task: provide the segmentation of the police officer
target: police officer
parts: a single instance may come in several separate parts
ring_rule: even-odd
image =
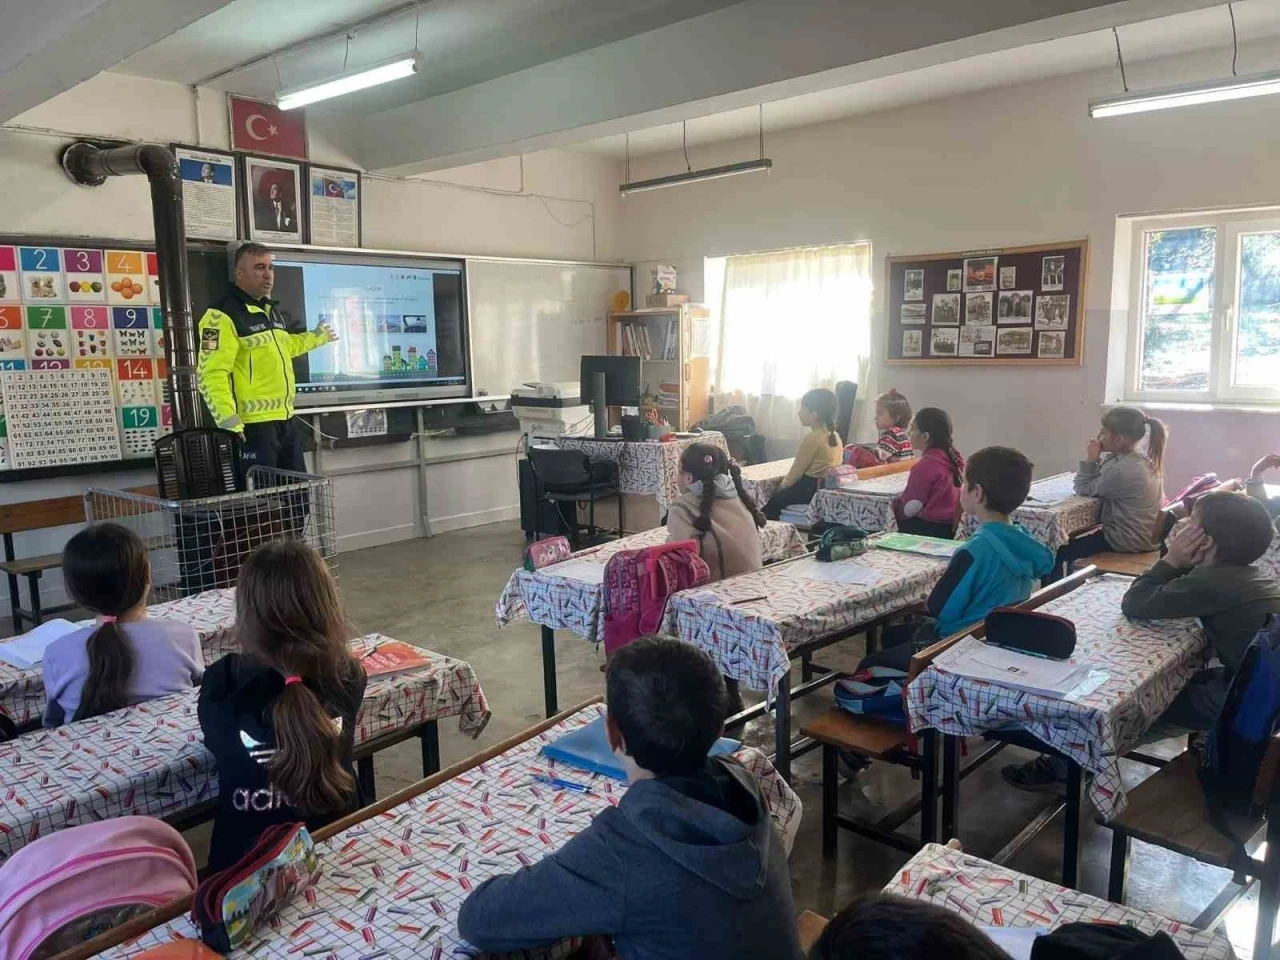
[[[273,255],[264,245],[248,242],[234,248],[233,287],[227,295],[207,309],[199,322],[200,350],[197,371],[200,392],[219,427],[243,433],[246,464],[306,472],[301,441],[293,421],[295,382],[292,359],[336,340],[336,334],[323,322],[312,332],[288,333],[277,302],[269,298],[274,284]]]

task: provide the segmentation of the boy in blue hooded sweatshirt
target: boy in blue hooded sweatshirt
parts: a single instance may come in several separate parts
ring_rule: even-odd
[[[605,808],[582,833],[534,865],[485,881],[465,900],[458,917],[458,934],[483,952],[504,953],[548,945],[577,934],[610,937],[621,960],[668,960],[717,956],[753,960],[801,960],[787,855],[756,779],[734,759],[706,756],[723,729],[727,698],[722,677],[708,655],[692,645],[671,638],[647,637],[621,648],[610,659],[606,681],[608,740],[627,768],[630,784],[617,806]]]

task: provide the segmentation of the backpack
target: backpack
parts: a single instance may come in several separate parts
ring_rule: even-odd
[[[182,836],[171,826],[150,817],[126,816],[59,830],[24,847],[5,863],[0,889],[0,956],[8,960],[42,960],[68,949],[145,912],[192,893],[197,880],[194,858]]]
[[[1222,708],[1208,734],[1198,771],[1214,826],[1230,838],[1235,839],[1225,825],[1225,815],[1231,813],[1250,815],[1255,813],[1253,793],[1270,739],[1280,724],[1280,618],[1274,617],[1255,637],[1246,651],[1240,667],[1232,679]]]
[[[674,593],[706,583],[710,577],[709,567],[700,556],[697,541],[685,540],[634,550],[620,551],[609,559],[605,567],[603,585],[604,620],[604,643],[607,656],[636,639],[653,633],[660,628],[667,600]]]

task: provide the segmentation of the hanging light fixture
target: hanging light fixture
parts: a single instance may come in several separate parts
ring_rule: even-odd
[[[679,185],[701,182],[754,172],[769,172],[774,162],[764,156],[763,115],[761,103],[759,107],[759,158],[715,167],[693,170],[689,159],[687,147],[687,121],[682,122],[682,144],[686,166],[686,172],[639,181],[630,181],[629,133],[626,142],[626,181],[619,188],[621,196]]]
[[[282,110],[289,110],[375,86],[409,76],[417,72],[421,64],[421,55],[416,53],[404,54],[370,67],[364,67],[315,83],[277,94],[276,105]]]
[[[1094,100],[1089,103],[1090,117],[1101,118],[1201,104],[1243,99],[1280,93],[1280,71],[1239,77],[1237,72],[1238,42],[1232,4],[1227,4],[1231,21],[1233,46],[1232,77],[1191,83],[1145,91],[1129,92],[1117,30],[1113,28],[1124,93]]]

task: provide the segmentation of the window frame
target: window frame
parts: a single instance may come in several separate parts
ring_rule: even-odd
[[[1275,386],[1239,386],[1233,383],[1236,349],[1239,337],[1237,308],[1240,284],[1240,242],[1244,235],[1263,232],[1280,232],[1280,217],[1272,210],[1267,217],[1240,211],[1233,214],[1208,212],[1160,218],[1144,218],[1134,222],[1129,292],[1129,321],[1127,334],[1125,396],[1128,401],[1194,404],[1280,404],[1280,376]],[[1151,233],[1167,230],[1186,230],[1207,227],[1215,228],[1214,299],[1210,333],[1208,383],[1205,389],[1181,391],[1141,389],[1139,377],[1143,359],[1142,343],[1146,320],[1147,264],[1148,238]]]

